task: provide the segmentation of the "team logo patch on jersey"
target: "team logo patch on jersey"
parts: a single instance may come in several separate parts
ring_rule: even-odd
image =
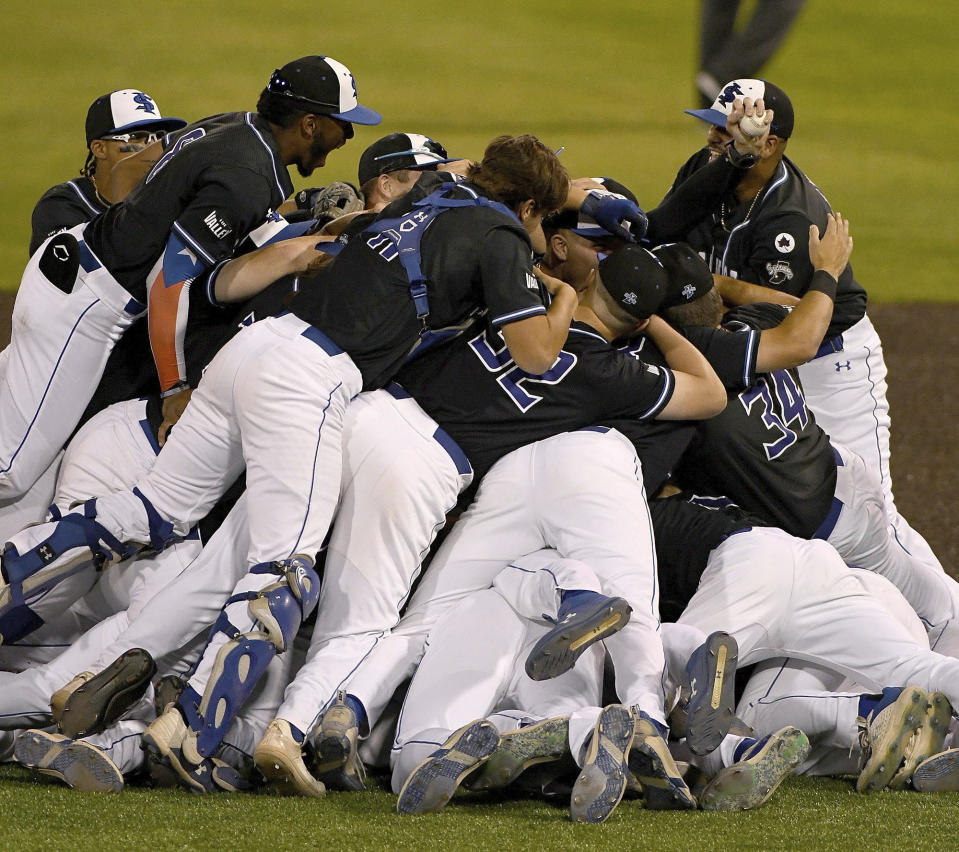
[[[218,216],[214,209],[204,218],[204,222],[213,234],[219,239],[223,239],[231,233],[232,229],[226,221]]]
[[[795,247],[795,239],[791,234],[784,232],[777,236],[774,243],[777,250],[781,253],[790,253]]]
[[[788,261],[778,261],[776,262],[768,262],[766,265],[766,270],[769,277],[769,282],[771,285],[778,286],[793,279],[794,274]]]

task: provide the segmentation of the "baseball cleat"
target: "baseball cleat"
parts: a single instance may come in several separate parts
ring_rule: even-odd
[[[483,790],[498,789],[509,785],[531,766],[562,760],[569,755],[568,736],[569,720],[566,716],[550,718],[501,735],[496,750],[484,766],[477,779],[470,784],[471,790]]]
[[[700,804],[704,810],[744,810],[758,807],[769,799],[777,788],[808,756],[810,748],[808,739],[804,733],[795,727],[788,726],[759,740],[747,749],[741,760],[721,770],[706,786],[700,798]]]
[[[696,802],[670,752],[663,736],[649,717],[644,713],[637,713],[635,719],[632,745],[629,755],[629,768],[642,788],[644,805],[647,809],[666,810],[690,810],[696,808]]]
[[[903,689],[896,700],[876,712],[871,713],[868,719],[860,719],[861,770],[856,783],[857,792],[874,792],[885,788],[896,773],[923,724],[927,706],[926,693],[916,685]]]
[[[214,792],[220,789],[215,783],[213,772],[215,765],[210,759],[197,764],[189,762],[183,755],[182,745],[189,729],[175,705],[170,707],[149,725],[143,735],[143,744],[147,752],[151,775],[159,786],[167,786],[174,779],[181,785],[196,793]]]
[[[78,686],[66,699],[59,723],[60,730],[69,737],[76,738],[102,732],[125,713],[145,693],[156,670],[156,665],[151,655],[143,649],[135,648],[127,651],[99,673]]]
[[[628,762],[630,750],[633,739],[634,719],[632,711],[623,705],[613,704],[604,708],[598,718],[588,745],[582,769],[574,785],[570,801],[571,819],[577,822],[599,823],[607,819],[623,797],[629,772]]]
[[[442,746],[416,767],[407,779],[400,791],[396,810],[402,814],[421,814],[439,811],[450,801],[462,781],[493,755],[499,742],[499,732],[488,720],[482,719],[472,722],[452,733]]]
[[[186,686],[187,681],[178,675],[172,674],[167,674],[154,683],[154,709],[157,716],[162,715],[168,705],[177,701]]]
[[[566,611],[564,606],[560,607],[558,620],[555,626],[535,643],[526,660],[525,669],[528,676],[533,680],[539,681],[554,678],[571,669],[581,654],[593,644],[617,632],[628,622],[632,610],[624,598],[618,597],[611,598],[594,592],[578,592],[577,595],[589,595],[575,610]]]
[[[253,755],[254,762],[262,775],[283,795],[295,795],[320,798],[326,795],[326,789],[323,783],[314,778],[304,762],[302,746],[293,737],[289,723],[285,720],[277,718],[270,722]]]
[[[912,784],[915,789],[921,792],[946,792],[959,791],[959,748],[952,748],[930,757],[918,765],[912,776]]]
[[[360,791],[365,790],[365,769],[357,751],[358,732],[358,721],[353,709],[345,703],[345,693],[341,691],[337,695],[335,701],[324,713],[312,739],[315,757],[312,767],[315,774],[326,786],[341,790]]]
[[[902,764],[888,784],[889,789],[898,790],[907,788],[917,767],[929,757],[942,752],[944,743],[952,717],[953,709],[946,696],[939,692],[927,693],[927,706],[918,735],[911,743],[905,754]]]
[[[40,773],[57,778],[78,791],[89,792],[116,793],[123,789],[124,784],[122,772],[105,753],[91,744],[40,730],[27,730],[17,736],[14,749],[15,758],[23,765]]]
[[[684,698],[688,695],[686,703],[686,742],[692,754],[705,755],[715,750],[726,735],[734,718],[736,668],[738,657],[738,645],[735,638],[724,632],[714,632],[707,639],[690,657],[686,667],[687,686],[683,690]]]
[[[52,694],[50,702],[52,719],[58,726],[62,717],[64,706],[70,695],[83,684],[94,677],[94,672],[85,671],[78,674],[65,685]]]

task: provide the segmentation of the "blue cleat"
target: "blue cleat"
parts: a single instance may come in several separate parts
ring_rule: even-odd
[[[554,678],[573,668],[580,655],[593,644],[604,639],[620,630],[629,620],[631,608],[625,599],[618,597],[608,597],[596,592],[580,590],[564,593],[556,625],[535,644],[528,655],[525,665],[526,674],[533,680],[539,681]]]
[[[686,741],[691,753],[704,756],[715,750],[727,734],[734,719],[735,699],[735,679],[738,656],[738,645],[734,637],[724,632],[713,632],[706,640],[690,657],[686,667],[687,682],[683,690],[683,697],[688,696],[686,703]]]
[[[624,795],[629,773],[629,755],[634,733],[634,717],[632,711],[623,705],[613,704],[604,708],[598,718],[588,746],[581,772],[574,785],[570,801],[571,819],[576,822],[600,823],[609,817]]]

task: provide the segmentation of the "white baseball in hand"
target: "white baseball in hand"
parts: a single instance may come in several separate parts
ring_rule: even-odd
[[[752,116],[746,115],[740,120],[739,125],[740,129],[744,136],[754,138],[761,136],[766,130],[768,126],[765,120],[766,116],[765,112]]]

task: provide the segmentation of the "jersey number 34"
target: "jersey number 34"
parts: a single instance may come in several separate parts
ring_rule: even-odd
[[[797,441],[797,432],[805,428],[809,421],[809,414],[800,388],[790,373],[784,370],[778,370],[761,376],[754,385],[739,395],[739,400],[749,415],[756,404],[762,406],[762,422],[777,435],[773,440],[763,443],[767,457],[771,461],[779,457]]]

